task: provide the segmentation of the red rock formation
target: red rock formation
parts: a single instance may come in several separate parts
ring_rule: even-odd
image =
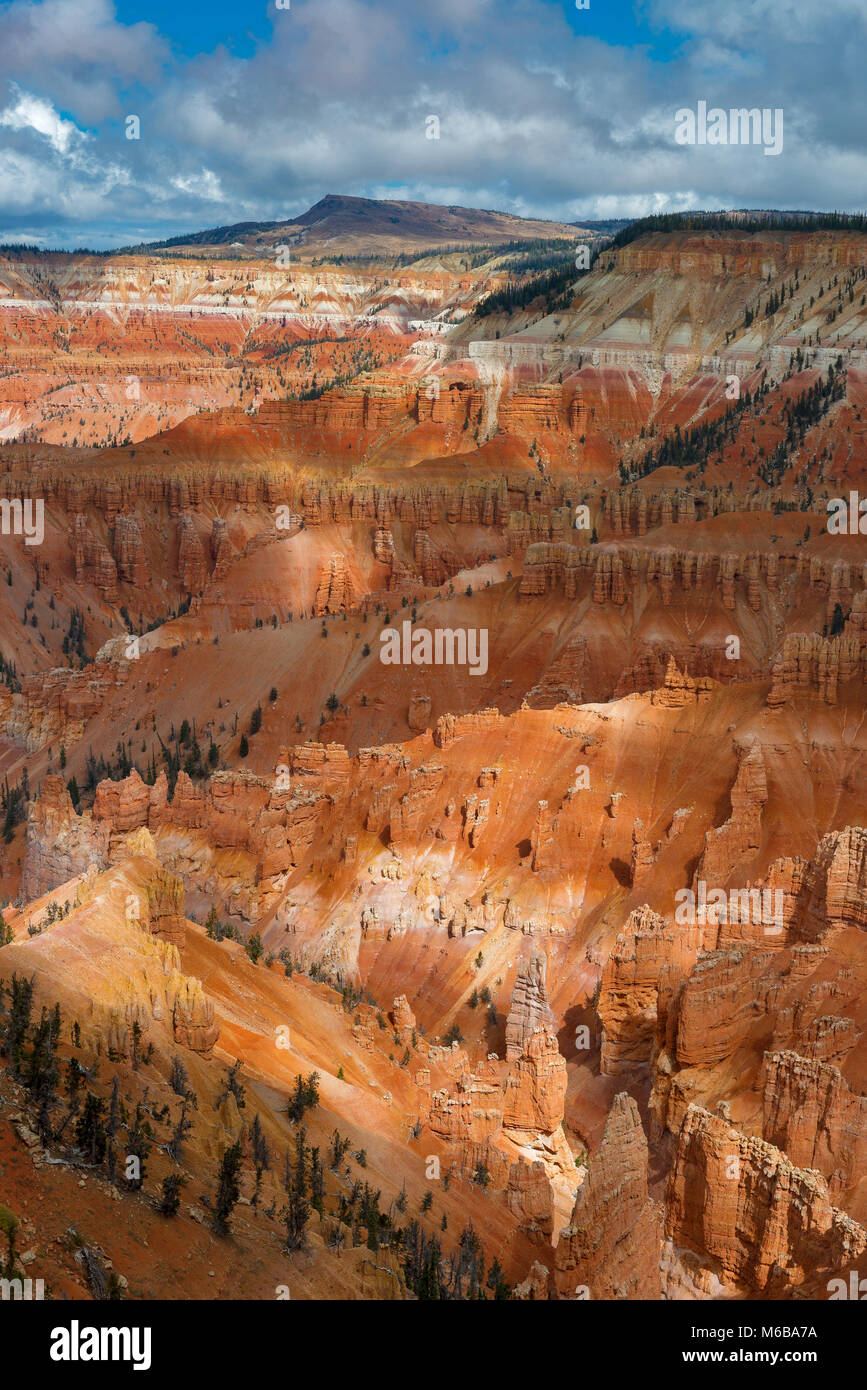
[[[184,947],[186,936],[185,913],[185,892],[183,882],[178,876],[156,866],[146,885],[147,897],[147,918],[144,924],[150,932],[180,949]]]
[[[663,1293],[669,1297],[706,1295],[722,1288],[728,1291],[781,1293],[847,1265],[867,1249],[867,1234],[861,1226],[832,1205],[825,1180],[817,1172],[797,1167],[781,1150],[760,1139],[745,1136],[724,1119],[692,1104],[684,1116],[668,1187],[665,1209],[665,1233],[669,1242],[663,1261]]]
[[[803,884],[796,908],[795,929],[799,935],[809,940],[819,940],[827,932],[851,927],[867,931],[867,830],[861,827],[850,826],[841,831],[833,831],[823,837],[803,876]]]
[[[867,1151],[867,1097],[852,1092],[837,1067],[830,1063],[805,1058],[791,1051],[769,1053],[765,1055],[762,1100],[762,1132],[765,1140],[786,1151],[794,1164],[804,1168],[817,1169],[828,1179],[830,1191],[836,1194],[850,1187],[863,1174]]]
[[[553,1190],[544,1164],[540,1159],[528,1164],[522,1159],[510,1165],[506,1195],[506,1202],[509,1209],[515,1216],[521,1229],[530,1235],[534,1242],[547,1243],[553,1231],[554,1209]]]
[[[319,574],[313,607],[314,615],[319,616],[351,611],[353,604],[353,595],[352,584],[344,556],[340,553],[334,553],[328,561],[323,561]]]
[[[664,967],[669,966],[681,972],[688,972],[698,955],[702,940],[702,928],[673,926],[645,905],[630,914],[603,969],[599,995],[598,1014],[602,1029],[600,1070],[606,1075],[620,1075],[642,1070],[649,1064],[657,1027],[657,985]]]
[[[539,1026],[528,1039],[521,1056],[511,1063],[503,1097],[503,1129],[533,1135],[538,1133],[551,1134],[558,1129],[563,1117],[566,1086],[566,1063],[559,1051],[556,1036],[544,1026]]]
[[[785,637],[780,653],[773,667],[773,683],[767,699],[769,708],[778,709],[800,694],[814,695],[830,705],[836,704],[839,687],[854,681],[862,685],[867,676],[867,648],[857,635],[843,634],[827,639],[815,634],[791,634]]]
[[[184,513],[179,516],[179,537],[178,570],[180,584],[183,591],[191,594],[200,593],[208,576],[208,568],[204,546],[198,534],[193,516]]]
[[[211,1052],[219,1036],[220,1030],[215,1020],[214,1004],[204,992],[199,981],[188,977],[180,980],[174,997],[172,1009],[172,1024],[175,1043],[196,1052],[207,1055]]]
[[[506,1062],[516,1061],[522,1056],[531,1037],[538,1028],[550,1026],[552,1018],[547,999],[546,984],[547,957],[541,952],[534,952],[520,962],[512,992],[510,1008],[506,1023]]]
[[[743,1039],[777,979],[774,969],[775,953],[746,948],[711,952],[699,959],[685,983],[678,999],[675,1055],[680,1066],[711,1067],[732,1054]]]
[[[561,1297],[575,1296],[576,1288],[588,1288],[590,1299],[651,1299],[660,1297],[659,1263],[662,1227],[662,1209],[647,1196],[648,1145],[635,1101],[625,1092],[616,1095],[608,1116],[600,1146],[592,1156],[585,1180],[578,1190],[570,1222],[562,1232],[556,1248],[556,1285]]]
[[[108,854],[108,833],[104,826],[94,824],[90,816],[80,816],[76,814],[62,778],[56,775],[48,775],[43,779],[39,795],[31,804],[28,816],[25,853],[22,868],[22,891],[28,899],[36,898],[83,872],[92,865],[101,868],[106,866]]]
[[[119,580],[139,589],[150,584],[150,575],[142,536],[139,524],[135,517],[127,515],[118,515],[115,519],[112,547]]]
[[[755,741],[748,747],[738,746],[738,774],[731,790],[731,815],[723,825],[707,832],[704,852],[695,875],[695,881],[704,880],[708,889],[722,887],[727,884],[733,872],[755,855],[761,844],[762,813],[768,797],[766,772],[761,745]]]

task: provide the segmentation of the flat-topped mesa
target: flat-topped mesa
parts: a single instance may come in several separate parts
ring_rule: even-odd
[[[524,1053],[527,1042],[537,1028],[552,1026],[554,1019],[548,1004],[546,988],[547,957],[541,952],[533,952],[520,962],[512,992],[510,1007],[505,1032],[507,1063],[516,1060]]]
[[[581,1288],[589,1290],[590,1299],[652,1299],[660,1297],[659,1264],[662,1230],[662,1208],[648,1197],[647,1175],[649,1150],[635,1099],[624,1091],[615,1096],[598,1150],[593,1155],[583,1183],[578,1190],[570,1222],[561,1233],[555,1252],[555,1282],[561,1297],[568,1298]]]
[[[867,642],[857,631],[826,638],[816,634],[791,634],[784,639],[783,646],[772,667],[772,686],[767,698],[768,708],[775,709],[788,703],[797,695],[813,696],[830,705],[836,704],[840,687],[855,683],[856,690],[867,681]]]
[[[762,1134],[767,1141],[784,1150],[794,1163],[805,1168],[817,1169],[828,1179],[830,1192],[837,1194],[851,1187],[864,1172],[867,1155],[867,1096],[854,1093],[836,1066],[828,1062],[807,1059],[792,1051],[765,1053],[762,1095]]]
[[[683,1118],[666,1196],[665,1211],[666,1246],[663,1255],[663,1294],[667,1297],[717,1297],[732,1293],[769,1292],[778,1296],[809,1281],[818,1281],[862,1256],[867,1247],[867,1231],[832,1204],[825,1179],[816,1171],[798,1167],[777,1147],[758,1138],[747,1137],[722,1117],[690,1104]]]
[[[656,1035],[658,981],[664,968],[670,966],[684,974],[688,973],[697,958],[702,945],[702,928],[698,926],[678,926],[667,922],[646,904],[630,912],[603,969],[598,1004],[598,1015],[602,1029],[600,1070],[605,1075],[619,1075],[640,1072],[649,1065]]]
[[[726,886],[733,871],[756,855],[761,845],[763,811],[768,798],[767,777],[761,744],[756,739],[750,745],[737,745],[738,771],[730,793],[731,815],[724,824],[705,833],[705,846],[695,874],[694,884],[703,880],[709,890]]]

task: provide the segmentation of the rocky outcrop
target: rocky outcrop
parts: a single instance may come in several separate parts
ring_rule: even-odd
[[[859,826],[850,826],[840,831],[833,831],[823,837],[803,874],[795,914],[795,928],[798,935],[809,940],[819,940],[828,932],[851,928],[867,931],[867,829]]]
[[[58,740],[68,745],[82,737],[88,722],[128,681],[128,662],[98,659],[81,670],[58,668],[22,681],[20,691],[0,684],[0,728],[10,738],[24,745],[28,751],[38,751]]]
[[[503,1128],[529,1137],[540,1133],[550,1135],[559,1129],[563,1117],[567,1078],[565,1060],[559,1051],[556,1034],[544,1026],[539,1026],[526,1041],[522,1055],[512,1062],[506,1080],[503,1097]]]
[[[506,1042],[506,1058],[509,1063],[522,1056],[531,1037],[538,1028],[552,1026],[553,1020],[548,1004],[546,986],[547,957],[541,952],[534,952],[520,962],[512,993],[509,1013],[507,1017],[505,1034]]]
[[[345,558],[342,553],[334,553],[320,567],[313,605],[313,611],[316,616],[352,611],[353,603],[353,595],[352,584]]]
[[[529,1163],[520,1159],[510,1165],[506,1193],[506,1205],[515,1217],[519,1226],[535,1243],[549,1242],[553,1230],[554,1216],[554,1200],[552,1187],[544,1164],[540,1159]]]
[[[207,1055],[211,1052],[219,1036],[220,1030],[215,1020],[214,1004],[204,992],[199,981],[190,977],[180,977],[173,992],[171,1017],[174,1039],[177,1044],[196,1052]]]
[[[186,937],[185,904],[185,892],[182,880],[176,875],[156,866],[147,883],[147,918],[145,924],[151,933],[181,949],[185,946]]]
[[[650,842],[645,836],[644,821],[640,818],[636,818],[633,825],[632,846],[630,861],[630,883],[635,888],[639,888],[646,882],[651,873],[655,859],[654,851]]]
[[[144,782],[137,770],[133,769],[127,777],[119,781],[104,780],[99,783],[94,796],[93,817],[95,821],[104,823],[109,826],[112,833],[122,835],[149,824],[151,806],[156,800],[153,788]],[[167,786],[164,773],[161,790]]]
[[[709,889],[725,886],[733,872],[756,854],[761,845],[762,815],[768,796],[766,771],[761,745],[756,740],[748,746],[738,746],[738,770],[731,792],[731,815],[723,825],[706,833],[704,850],[695,877],[695,883],[703,879]]]
[[[745,1136],[725,1119],[691,1104],[684,1115],[664,1206],[667,1246],[663,1259],[663,1294],[668,1297],[720,1296],[720,1290],[735,1293],[764,1292],[777,1295],[852,1263],[867,1249],[867,1232],[832,1204],[826,1181],[819,1173],[796,1166],[779,1148],[761,1139]]]
[[[828,1062],[807,1059],[791,1051],[766,1053],[763,1074],[762,1105],[762,1134],[767,1141],[784,1150],[797,1166],[818,1170],[828,1179],[831,1193],[838,1193],[848,1188],[864,1174],[867,1157],[867,1097],[852,1092],[836,1066]]]
[[[28,899],[37,898],[85,871],[92,865],[101,869],[107,865],[109,836],[107,828],[94,822],[90,815],[79,816],[74,810],[70,796],[60,776],[49,774],[43,779],[38,797],[31,803],[28,815],[21,883],[23,895]]]
[[[139,524],[135,517],[128,515],[118,515],[115,519],[112,546],[119,580],[138,588],[146,587],[150,582],[149,567]]]
[[[413,1044],[417,1037],[417,1025],[416,1018],[405,995],[400,995],[394,1001],[392,1012],[392,1019],[395,1032],[405,1046]]]
[[[630,913],[603,968],[598,1005],[598,1014],[602,1029],[600,1069],[604,1075],[622,1075],[641,1072],[650,1062],[657,1027],[657,986],[664,967],[672,967],[686,975],[698,956],[702,941],[702,928],[674,926],[644,905]]]
[[[489,708],[475,713],[457,716],[449,712],[438,719],[433,734],[435,747],[446,749],[459,740],[473,733],[495,729],[500,719],[499,711],[495,708]]]
[[[573,1297],[582,1286],[589,1290],[590,1299],[651,1299],[660,1297],[659,1261],[662,1227],[662,1208],[648,1197],[648,1146],[635,1101],[625,1092],[616,1095],[608,1116],[600,1146],[592,1156],[588,1172],[578,1191],[570,1222],[562,1232],[556,1248],[556,1284],[561,1297]]]
[[[777,978],[773,968],[775,953],[744,948],[709,952],[697,961],[678,998],[674,1051],[679,1065],[686,1067],[711,1067],[731,1055],[742,1042],[756,1016],[762,1012],[768,992],[776,986]]]
[[[786,637],[772,670],[772,686],[767,698],[770,709],[778,709],[799,695],[813,696],[830,705],[837,704],[839,687],[854,682],[861,686],[867,678],[867,644],[863,645],[857,635],[843,634],[827,639],[814,632],[810,634],[792,634]]]
[[[411,696],[407,717],[408,725],[413,732],[422,732],[430,726],[431,700],[430,694],[418,693]]]
[[[94,535],[84,515],[79,513],[74,516],[70,530],[69,543],[73,553],[75,580],[77,584],[91,584],[111,602],[117,597],[117,565],[106,544]]]
[[[431,823],[445,776],[445,768],[440,764],[424,764],[409,774],[409,790],[397,801],[390,804],[388,815],[392,839],[395,843],[406,838],[420,839]]]
[[[184,513],[178,517],[179,529],[178,574],[181,588],[185,593],[196,594],[201,592],[208,577],[209,569],[203,544],[197,531],[195,521],[192,515]]]

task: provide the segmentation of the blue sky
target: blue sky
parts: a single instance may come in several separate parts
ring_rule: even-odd
[[[564,0],[293,0],[286,10],[269,3],[172,3],[162,0],[0,0],[0,240],[29,239],[43,245],[108,247],[235,221],[289,217],[331,192],[502,208],[522,214],[576,220],[698,207],[807,207],[863,210],[867,185],[867,102],[863,73],[867,5],[857,0],[665,0],[592,0],[586,10]],[[704,101],[712,108],[757,107],[784,111],[782,152],[768,157],[760,145],[682,145],[675,140],[676,113]],[[439,120],[439,140],[425,138],[431,115]],[[139,118],[139,139],[127,139],[131,115]]]

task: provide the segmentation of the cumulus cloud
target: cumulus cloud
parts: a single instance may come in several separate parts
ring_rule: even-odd
[[[182,59],[150,24],[122,25],[108,0],[15,0],[0,9],[0,106],[4,101],[2,74],[20,85],[5,98],[0,146],[13,164],[0,162],[0,198],[18,167],[22,180],[11,206],[32,226],[54,215],[58,233],[110,244],[212,224],[216,212],[227,221],[292,215],[329,191],[454,202],[572,220],[699,206],[862,207],[867,171],[862,135],[867,109],[860,58],[867,16],[862,0],[787,0],[641,0],[637,9],[648,43],[628,47],[572,24],[558,0],[294,0],[290,10],[269,9],[273,32],[242,58],[223,46]],[[771,160],[757,147],[679,146],[674,139],[676,110],[701,100],[723,107],[780,107],[786,112],[784,152]],[[141,140],[125,141],[123,119],[132,111],[141,117]],[[426,139],[428,116],[439,117],[440,139]],[[152,219],[142,230],[142,207]]]
[[[33,131],[45,138],[56,152],[62,155],[67,154],[73,144],[86,138],[85,134],[71,120],[64,120],[49,102],[30,93],[16,89],[14,102],[0,113],[0,125],[14,131]]]

